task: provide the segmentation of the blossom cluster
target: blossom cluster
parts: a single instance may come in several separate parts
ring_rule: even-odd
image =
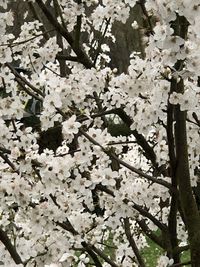
[[[6,32],[6,27],[12,26],[13,21],[12,12],[0,13],[0,83],[3,93],[0,99],[0,197],[2,204],[0,208],[0,229],[5,232],[20,259],[10,255],[4,244],[0,243],[1,264],[6,267],[16,266],[37,267],[87,266],[99,258],[103,259],[102,267],[107,267],[112,260],[114,265],[126,267],[139,266],[137,254],[131,247],[128,232],[140,251],[148,245],[146,238],[147,234],[166,229],[170,213],[171,185],[168,121],[169,107],[187,113],[187,130],[189,163],[192,187],[197,185],[200,148],[199,142],[200,88],[198,81],[200,73],[200,35],[198,29],[200,21],[199,4],[197,0],[190,1],[148,0],[144,7],[146,12],[155,17],[155,25],[151,25],[153,33],[146,37],[145,58],[133,51],[127,72],[119,74],[106,63],[102,64],[100,59],[92,65],[91,44],[96,33],[106,21],[112,24],[116,21],[126,23],[132,9],[138,1],[123,0],[83,1],[80,5],[73,1],[59,0],[60,14],[57,21],[61,25],[56,35],[44,41],[41,24],[38,20],[25,22],[18,37]],[[56,128],[63,138],[54,151],[47,146],[40,148],[40,134]],[[81,33],[93,31],[86,44],[77,48],[77,44],[66,40],[66,36],[76,36],[77,21],[82,17]],[[36,125],[26,125],[24,105],[32,99],[40,103],[39,114],[27,114],[40,122]],[[177,242],[188,243],[188,236],[182,215],[178,210],[177,215]],[[178,17],[184,17],[188,23],[187,38],[177,33],[173,23]],[[113,134],[109,127],[110,123],[128,127],[130,133],[125,136]],[[171,266],[174,260],[163,254],[158,261],[157,266]],[[30,70],[30,74],[22,74],[12,68],[13,63],[18,61],[20,67]],[[184,86],[184,92],[172,91],[170,86],[174,82],[178,86],[182,80]],[[60,73],[61,63],[67,52],[65,76]],[[100,47],[105,53],[110,54],[108,45],[102,43]],[[63,34],[62,43],[67,46],[63,50],[58,41],[59,34]],[[7,8],[6,1],[0,1],[0,6]],[[107,36],[112,36],[112,27],[108,28]],[[105,255],[108,247],[113,257]],[[180,69],[175,67],[176,61],[181,62]],[[171,126],[173,133],[176,127],[174,120]]]

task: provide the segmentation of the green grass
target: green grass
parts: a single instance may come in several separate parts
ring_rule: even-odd
[[[147,239],[148,244],[149,246],[143,249],[141,253],[144,259],[145,259],[146,265],[148,267],[156,267],[157,265],[158,258],[162,255],[164,255],[164,251],[151,240],[149,239]],[[190,260],[190,255],[188,251],[186,251],[182,253],[181,258],[181,262],[186,262]],[[187,267],[191,266],[189,265],[187,265]]]
[[[161,256],[163,254],[163,250],[152,241],[153,240],[148,239],[148,244],[149,246],[143,249],[141,253],[144,259],[145,259],[146,265],[148,267],[156,267],[157,265],[157,261],[160,255]]]

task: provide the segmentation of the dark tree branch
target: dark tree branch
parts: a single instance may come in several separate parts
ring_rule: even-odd
[[[177,231],[177,219],[178,201],[177,186],[178,183],[177,178],[175,174],[176,170],[176,161],[175,148],[174,131],[173,127],[174,119],[174,106],[169,102],[169,98],[176,85],[176,81],[172,78],[170,92],[168,99],[167,114],[167,132],[168,148],[169,158],[170,168],[170,172],[172,187],[176,190],[173,190],[171,197],[170,210],[168,220],[168,225],[169,231],[172,247],[172,254],[173,254],[173,249],[178,246]],[[170,255],[174,258],[175,263],[181,262],[180,261],[179,253],[174,255]]]
[[[164,169],[164,171],[159,167],[157,162],[156,161],[156,155],[153,149],[146,140],[144,136],[143,135],[138,133],[137,130],[133,130],[132,133],[136,139],[138,145],[142,148],[145,153],[145,157],[152,162],[153,166],[158,172],[158,173],[162,173],[164,176],[166,173]],[[92,114],[91,117],[93,118],[100,117],[111,114],[115,114],[119,116],[122,121],[130,128],[131,124],[133,123],[132,119],[128,116],[122,108],[117,108],[113,109],[100,112],[96,114]],[[82,122],[88,119],[87,117],[83,117],[78,120],[80,122]]]
[[[75,28],[75,46],[78,47],[80,46],[81,28],[82,20],[82,15],[78,15],[77,18],[77,20]],[[82,0],[77,0],[77,4],[80,5],[82,2]]]
[[[166,232],[167,230],[167,226],[161,222],[154,216],[146,210],[139,205],[133,202],[131,203],[133,203],[132,207],[136,210],[143,216],[147,218],[151,221],[160,229]],[[127,203],[127,200],[124,200],[125,203]]]
[[[200,259],[200,253],[196,247],[199,247],[200,229],[200,217],[199,212],[193,193],[191,185],[190,176],[189,164],[188,155],[187,132],[186,125],[186,111],[181,111],[179,105],[176,106],[175,117],[176,123],[175,127],[176,145],[177,164],[176,171],[176,176],[178,181],[180,196],[181,205],[183,209],[187,229],[188,229],[189,238],[191,247],[191,253],[193,260]],[[184,93],[184,84],[182,79],[177,85],[177,93]]]
[[[19,172],[15,166],[10,160],[7,155],[6,155],[1,152],[0,151],[0,156],[5,162],[6,163],[10,166],[13,171],[19,174]]]
[[[58,2],[58,0],[54,0],[53,0],[55,4],[55,1],[56,1],[57,14],[58,12],[57,16],[59,16],[62,24],[62,27],[66,29],[67,30],[66,26],[66,22],[64,20],[61,7]],[[48,9],[47,5],[46,6]]]
[[[157,169],[158,168],[158,164],[156,162],[156,155],[153,149],[146,140],[143,135],[138,133],[137,130],[133,130],[132,132],[138,143],[138,145],[140,145],[145,152],[145,154],[146,158],[150,160],[155,168]],[[122,108],[117,108],[119,109],[115,109],[115,114],[117,114],[125,124],[129,127],[130,127],[133,122],[132,120],[125,112]]]
[[[140,5],[143,13],[146,18],[149,25],[149,29],[151,34],[152,34],[154,33],[153,28],[152,21],[151,23],[151,18],[148,13],[146,9],[145,4],[146,0],[139,0],[137,3]]]
[[[84,248],[92,259],[96,267],[102,267],[102,265],[97,256],[91,248],[86,242],[83,242],[81,243]]]
[[[8,251],[12,258],[16,264],[23,264],[22,260],[20,256],[17,252],[15,247],[12,244],[6,232],[0,228],[0,239],[1,241],[4,245]]]
[[[107,193],[109,195],[113,196],[114,197],[115,196],[113,191],[109,189],[105,186],[101,184],[97,184],[96,187],[97,190]]]
[[[86,250],[93,260],[95,264],[99,264],[95,266],[101,267],[103,267],[102,266],[96,254],[98,255],[113,267],[120,267],[116,264],[110,259],[100,250],[94,246],[87,243],[87,242],[84,241],[81,243],[85,250]],[[69,221],[66,222],[68,223],[63,223],[57,222],[55,223],[63,229],[70,232],[75,235],[77,235],[79,234],[73,227]]]
[[[92,250],[103,259],[113,267],[121,267],[119,266],[107,256],[105,255],[106,254],[94,246],[91,246]]]
[[[62,58],[58,59],[60,67],[60,76],[62,77],[66,77],[67,72],[66,71],[66,64],[65,59],[60,59]],[[57,42],[58,46],[62,49],[62,53],[64,51],[63,40],[62,41],[62,36],[58,31],[57,33]],[[57,0],[53,0],[55,13],[55,17],[58,17],[60,12],[58,11],[60,11],[60,7]]]
[[[0,151],[7,154],[11,154],[11,151],[10,150],[3,147],[0,147]]]
[[[24,91],[29,95],[41,102],[43,102],[43,99],[36,94],[30,90],[25,86],[25,82],[20,79],[20,78],[17,77],[15,78],[16,80],[23,90]]]
[[[55,28],[66,40],[69,44],[77,56],[78,57],[78,61],[84,65],[85,67],[89,69],[93,67],[93,64],[87,55],[81,48],[76,46],[74,40],[69,32],[61,25],[58,22],[47,8],[42,0],[36,0],[36,2],[45,15],[48,20]]]
[[[73,234],[74,235],[78,235],[79,234],[74,228],[69,221],[70,220],[66,220],[66,222],[55,222],[56,224],[57,225],[64,229],[65,230]]]
[[[179,254],[183,252],[184,251],[186,251],[190,249],[190,245],[186,245],[184,246],[178,247],[174,249],[174,254]]]
[[[49,32],[47,32],[44,24],[37,11],[35,7],[34,3],[28,1],[28,3],[30,10],[35,18],[37,20],[42,24],[41,27],[44,33],[44,36],[47,41],[50,37]]]
[[[196,122],[199,127],[200,127],[200,121],[196,113],[194,112],[193,111],[192,115]]]
[[[140,227],[145,234],[146,235],[154,242],[161,247],[161,248],[166,249],[166,248],[163,243],[162,241],[162,237],[161,236],[157,236],[154,232],[150,230],[145,222],[144,218],[143,220],[137,220],[137,222]]]
[[[131,247],[137,259],[137,261],[140,267],[144,267],[146,266],[144,261],[137,246],[133,237],[131,233],[129,218],[125,218],[124,221],[124,223],[125,233]]]
[[[74,62],[78,62],[78,57],[74,56],[69,56],[64,54],[58,53],[56,57],[56,59],[61,60],[71,61]]]
[[[171,265],[171,267],[177,267],[182,266],[191,265],[191,261],[186,261],[188,262],[179,263]]]

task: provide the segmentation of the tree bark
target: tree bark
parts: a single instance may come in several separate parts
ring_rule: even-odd
[[[175,119],[176,123],[175,128],[176,152],[177,159],[176,166],[176,175],[178,182],[179,189],[180,195],[180,199],[184,214],[186,222],[186,226],[188,230],[188,233],[191,251],[191,259],[192,267],[196,267],[200,266],[200,217],[198,209],[193,193],[190,180],[189,164],[188,157],[187,139],[186,120],[186,115],[187,115],[186,111],[181,111],[178,104],[175,111]],[[182,79],[177,85],[177,93],[184,93],[184,84]]]
[[[188,237],[190,245],[191,261],[192,267],[200,266],[200,217],[197,205],[194,197],[190,179],[189,160],[188,155],[187,132],[186,123],[187,111],[180,111],[180,106],[178,103],[173,111],[175,123],[174,135],[175,137],[176,159],[176,163],[174,167],[174,179],[177,183],[179,191],[179,197],[182,210],[183,210],[186,229],[188,230]],[[174,30],[174,35],[182,38],[186,40],[187,38],[188,27],[189,23],[185,17],[177,15],[177,19],[170,24]],[[181,77],[179,83],[176,78],[172,78],[171,83],[171,89],[170,93],[174,92],[183,94],[185,89],[184,88],[184,81]],[[184,65],[184,60],[178,60],[173,68],[180,71]]]

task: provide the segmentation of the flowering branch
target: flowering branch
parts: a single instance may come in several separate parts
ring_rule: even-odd
[[[41,102],[42,102],[42,99],[34,93],[35,92],[41,96],[44,97],[44,95],[41,91],[41,90],[38,89],[29,82],[23,77],[14,69],[10,63],[9,63],[4,64],[8,67],[15,76],[17,81],[22,87],[24,91],[28,94],[32,96]],[[34,92],[31,91],[23,85],[25,84],[30,87]]]
[[[83,64],[86,68],[92,68],[93,66],[92,62],[90,60],[86,54],[81,48],[76,46],[74,40],[67,30],[62,26],[61,26],[48,9],[45,5],[42,0],[36,0],[36,2],[40,8],[44,13],[46,17],[49,21],[55,28],[66,40],[70,45],[77,56],[78,57],[78,61]]]
[[[106,25],[103,33],[100,40],[98,42],[98,47],[97,47],[94,59],[94,65],[96,65],[97,60],[101,50],[101,46],[104,40],[106,33],[107,32],[110,21],[110,19],[109,19],[107,20],[106,21]]]
[[[0,47],[3,46],[9,47],[13,47],[19,45],[24,44],[33,40],[37,38],[38,37],[42,36],[50,32],[56,31],[54,30],[56,29],[53,29],[46,31],[42,33],[36,35],[30,38],[19,42],[5,43],[0,45]]]
[[[171,185],[167,182],[161,179],[158,179],[149,175],[134,167],[117,157],[117,156],[108,150],[106,149],[101,145],[93,138],[87,134],[84,130],[80,129],[80,132],[90,141],[95,145],[99,146],[102,150],[103,151],[112,158],[118,161],[118,163],[130,170],[147,179],[148,180],[164,186],[170,189],[171,187]]]
[[[133,205],[132,207],[139,212],[142,216],[146,217],[150,220],[160,229],[164,231],[167,231],[167,226],[163,223],[156,219],[155,216],[154,216],[146,210],[139,205],[133,202],[132,201]],[[127,203],[127,201],[125,198],[124,202]]]
[[[95,264],[98,264],[95,266],[101,267],[103,267],[102,266],[96,254],[98,255],[113,267],[120,267],[116,264],[109,258],[100,250],[93,245],[88,244],[88,243],[84,241],[81,243],[85,250],[86,250],[93,260]],[[71,229],[63,223],[57,222],[56,224],[60,226],[62,228],[76,235],[78,234],[78,232]]]

